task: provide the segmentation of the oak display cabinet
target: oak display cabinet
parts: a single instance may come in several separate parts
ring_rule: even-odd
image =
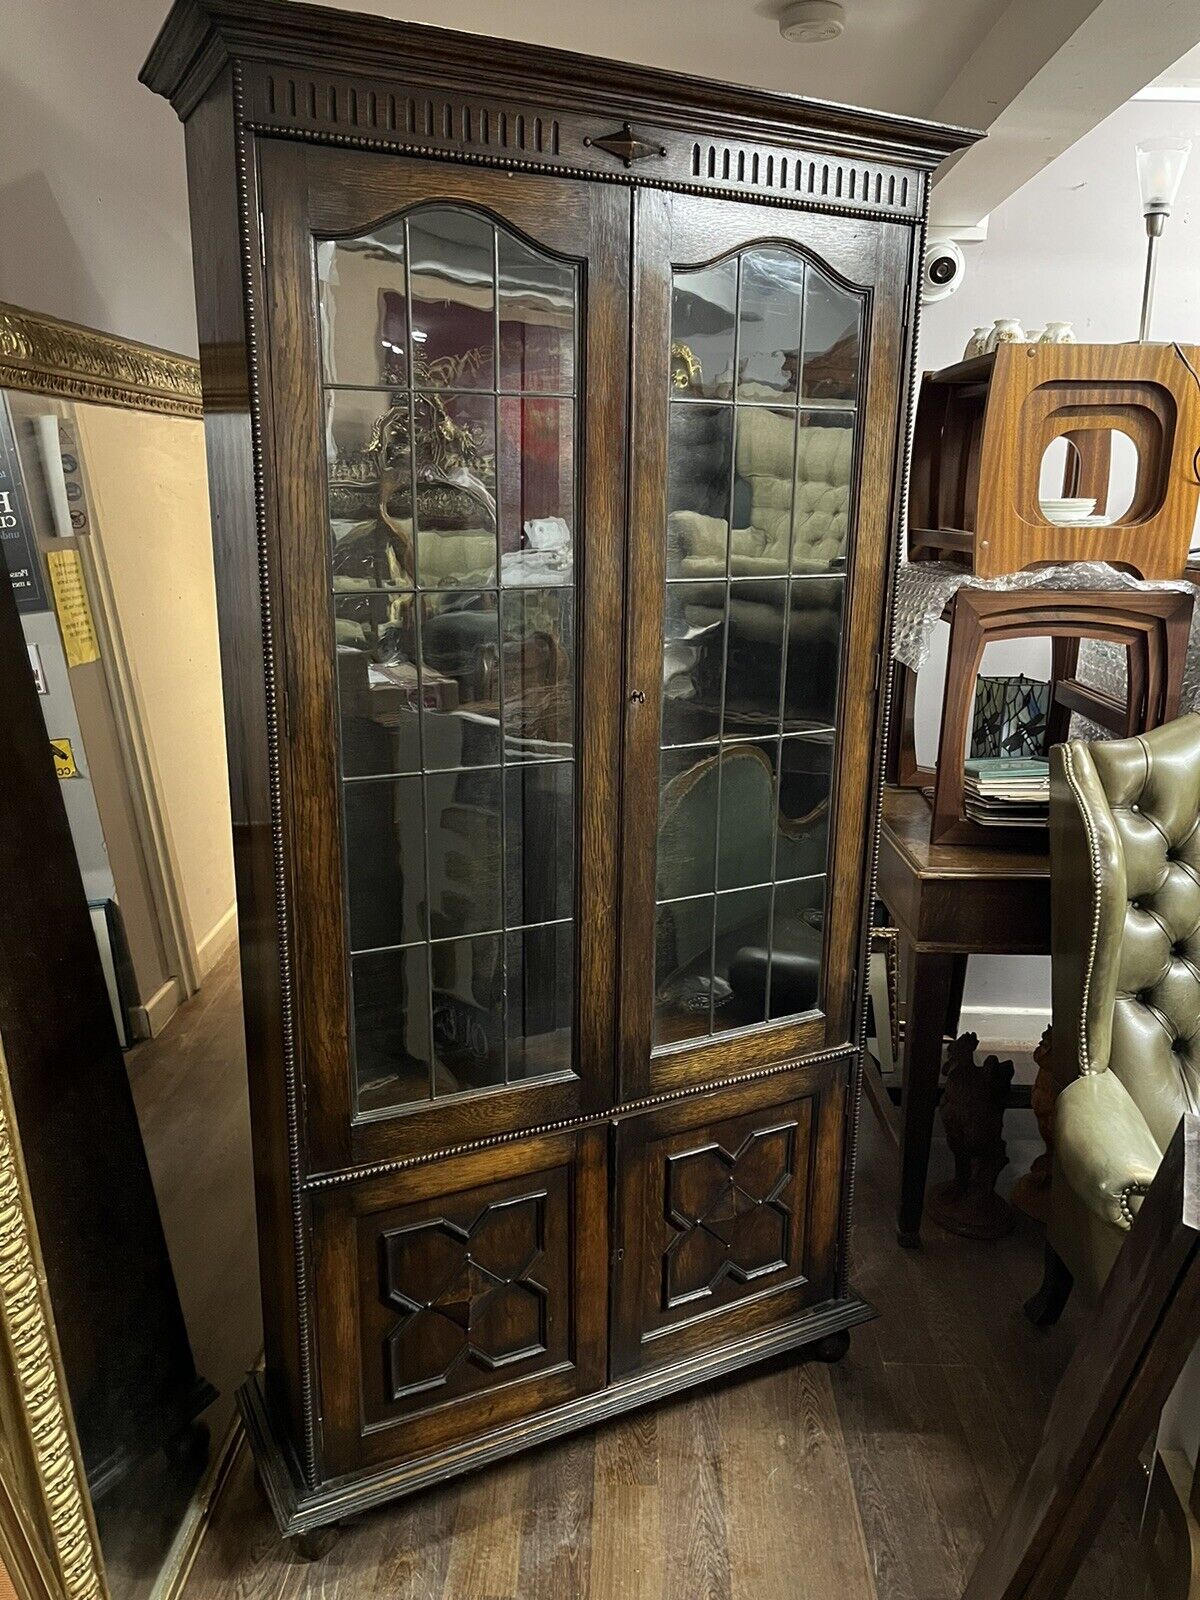
[[[265,1316],[266,1371],[243,1391],[243,1410],[280,1526],[294,1534],[791,1346],[834,1356],[869,1309],[847,1284],[846,1260],[882,730],[880,659],[903,481],[919,254],[930,169],[973,136],[952,129],[523,46],[268,0],[179,0],[142,74],[185,120],[231,770]]]

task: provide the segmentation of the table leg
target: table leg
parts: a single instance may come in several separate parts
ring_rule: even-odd
[[[959,958],[950,953],[914,951],[910,953],[903,1063],[903,1081],[898,1240],[905,1247],[918,1246],[943,1049],[943,1040],[955,987]]]

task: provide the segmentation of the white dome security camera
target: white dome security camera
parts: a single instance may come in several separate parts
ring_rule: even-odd
[[[922,299],[926,304],[946,299],[958,290],[965,275],[965,257],[959,244],[951,237],[928,242],[925,252],[922,275]]]

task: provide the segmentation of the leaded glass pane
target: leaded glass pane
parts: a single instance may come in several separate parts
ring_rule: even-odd
[[[331,641],[336,669],[356,1108],[370,1116],[435,1098],[536,1080],[572,1070],[575,852],[575,569],[577,530],[578,271],[467,206],[422,205],[354,240],[315,240],[328,470]]]
[[[797,250],[773,245],[752,248],[713,266],[675,271],[669,381],[668,482],[655,954],[655,1045],[662,1047],[804,1013],[819,1004],[832,764],[841,670],[845,568],[852,530],[851,495],[857,431],[864,298],[841,287]]]

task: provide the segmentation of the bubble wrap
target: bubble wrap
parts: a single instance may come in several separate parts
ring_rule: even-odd
[[[958,565],[942,562],[909,562],[902,564],[897,579],[893,644],[894,658],[917,672],[928,658],[934,628],[950,599],[963,586],[1005,591],[1034,588],[1068,590],[1108,590],[1137,589],[1182,591],[1197,595],[1197,587],[1183,580],[1144,581],[1101,562],[1070,563],[983,580]],[[1085,640],[1081,645],[1078,675],[1083,682],[1119,696],[1124,696],[1126,652],[1122,646],[1099,640]],[[1200,605],[1193,614],[1180,705],[1181,713],[1200,709]],[[1072,737],[1087,739],[1112,736],[1078,716],[1072,722]]]

